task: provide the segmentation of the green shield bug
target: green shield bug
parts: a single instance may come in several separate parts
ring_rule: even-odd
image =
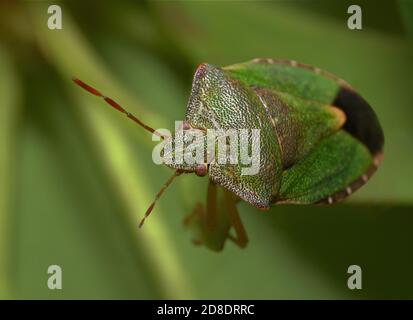
[[[185,118],[181,130],[186,133],[198,132],[200,145],[206,156],[203,163],[186,161],[165,164],[175,170],[173,175],[159,192],[145,214],[140,226],[151,212],[157,200],[175,177],[184,173],[194,173],[200,176],[209,176],[206,207],[198,203],[191,214],[184,220],[184,224],[196,232],[195,243],[204,244],[211,249],[218,251],[222,249],[226,240],[230,239],[241,247],[245,247],[248,239],[236,208],[236,202],[241,199],[261,209],[268,209],[271,205],[284,203],[303,204],[331,204],[347,197],[367,182],[378,166],[382,158],[384,139],[382,129],[374,112],[367,102],[343,80],[318,68],[288,60],[272,59],[254,59],[248,62],[220,68],[207,64],[200,64],[195,73]],[[207,134],[212,130],[237,130],[254,129],[259,130],[259,139],[255,141],[251,132],[246,135],[246,141],[253,145],[259,144],[259,167],[254,174],[244,175],[241,163],[226,162],[222,163],[215,161],[219,156],[217,148],[207,149]],[[178,132],[171,136],[162,135],[145,124],[114,101],[78,79],[74,79],[75,83],[94,95],[102,97],[107,103],[149,131],[158,135],[166,142],[172,142]],[[180,147],[185,155],[194,151],[185,143]],[[235,152],[240,154],[240,147],[236,145]],[[235,234],[230,233],[233,227]]]

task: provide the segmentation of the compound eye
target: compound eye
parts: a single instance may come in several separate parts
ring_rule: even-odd
[[[197,176],[202,177],[206,175],[207,173],[207,165],[203,164],[199,164],[201,165],[198,165],[195,172]]]
[[[184,130],[188,130],[192,127],[190,125],[187,121],[183,121],[182,125],[182,129]]]

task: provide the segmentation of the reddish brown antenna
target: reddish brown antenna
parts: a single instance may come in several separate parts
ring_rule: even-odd
[[[172,176],[167,180],[163,186],[156,195],[154,200],[148,208],[146,212],[139,225],[139,227],[140,229],[143,225],[146,219],[151,213],[154,207],[156,202],[161,196],[167,187],[171,184],[175,177],[176,177],[183,173],[184,172],[180,170],[176,170]]]
[[[103,98],[106,103],[110,105],[110,106],[123,113],[130,119],[142,127],[146,130],[157,135],[163,139],[168,138],[168,136],[165,136],[161,134],[156,131],[151,127],[145,124],[135,116],[131,113],[126,110],[117,103],[117,102],[110,98],[104,95],[99,91],[80,80],[76,78],[73,78],[72,81],[85,90],[94,95]]]

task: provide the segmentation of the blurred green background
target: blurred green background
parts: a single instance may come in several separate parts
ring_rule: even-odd
[[[413,156],[412,51],[409,36],[413,28],[412,1],[279,1],[273,2],[227,1],[223,2],[173,1],[140,2],[125,1],[0,1],[0,298],[48,299],[77,298],[107,299],[202,298],[266,299],[413,298],[413,187]],[[201,61],[220,66],[245,61],[257,57],[286,58],[317,66],[338,75],[353,85],[371,104],[377,113],[385,132],[385,158],[381,167],[368,184],[342,204],[324,207],[310,206],[275,206],[268,212],[262,212],[245,203],[237,205],[250,239],[249,246],[242,251],[230,242],[220,254],[191,244],[191,235],[181,224],[197,201],[204,201],[207,179],[189,176],[180,177],[165,194],[143,229],[137,230],[137,224],[156,193],[171,172],[166,168],[154,165],[151,156],[153,145],[150,135],[96,98],[74,86],[70,78],[75,75],[115,99],[152,126],[173,129],[174,121],[183,118],[195,68]],[[352,31],[347,28],[347,9],[350,4],[360,4],[363,10],[363,31]],[[363,290],[350,291],[347,287],[347,267],[354,263],[363,269]],[[63,9],[63,30],[48,30],[47,7],[58,3]],[[47,268],[55,263],[63,268],[63,290],[49,290]]]

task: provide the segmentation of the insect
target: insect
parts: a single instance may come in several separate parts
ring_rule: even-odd
[[[184,163],[167,165],[175,171],[158,193],[142,219],[140,227],[152,211],[156,202],[175,177],[187,172],[209,177],[206,206],[197,203],[190,215],[184,220],[184,224],[196,232],[195,243],[205,245],[213,250],[220,251],[228,238],[242,248],[248,244],[248,238],[237,211],[236,204],[240,199],[264,210],[275,204],[331,204],[346,198],[368,181],[381,162],[383,153],[384,135],[375,113],[366,101],[345,81],[321,69],[290,60],[272,59],[254,59],[248,62],[218,68],[205,63],[198,67],[194,76],[183,127],[186,132],[194,130],[206,133],[208,129],[260,128],[260,166],[257,174],[242,176],[240,164],[224,164],[212,163],[194,164]],[[161,135],[127,111],[113,100],[78,79],[73,79],[75,83],[94,95],[101,97],[110,105],[150,132]],[[174,138],[167,136],[160,136],[165,140]]]

